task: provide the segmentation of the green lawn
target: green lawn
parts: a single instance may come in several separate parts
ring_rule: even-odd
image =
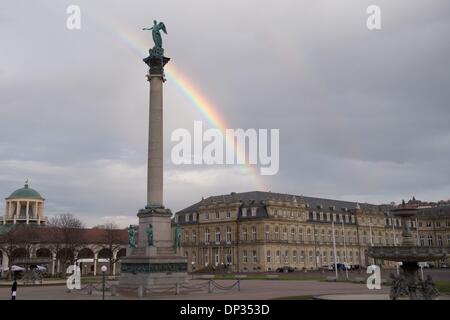
[[[314,296],[308,295],[303,295],[301,296],[293,296],[279,297],[271,299],[269,300],[312,300],[312,297]]]
[[[441,294],[450,294],[450,281],[440,280],[435,282],[437,288]]]
[[[223,274],[219,275],[215,275],[214,279],[219,280],[239,280],[237,279],[246,280],[293,280],[297,281],[312,280],[324,280],[324,277],[316,275],[300,274],[288,275],[290,274],[279,274],[278,277],[271,277],[267,275],[261,274],[263,275],[253,275],[255,274],[248,275],[244,278],[239,278],[232,274]]]

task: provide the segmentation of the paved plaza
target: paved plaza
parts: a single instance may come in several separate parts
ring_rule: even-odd
[[[268,280],[242,280],[240,292],[235,288],[231,290],[219,291],[208,293],[207,290],[186,293],[185,291],[178,295],[152,295],[140,298],[135,295],[127,295],[111,296],[108,291],[106,295],[106,299],[165,299],[210,300],[264,300],[282,297],[299,296],[316,296],[328,294],[351,294],[355,295],[362,294],[369,295],[373,294],[388,293],[388,286],[373,292],[368,290],[364,284],[342,283],[336,283],[310,280],[302,281]],[[67,292],[66,286],[54,285],[52,286],[19,286],[17,296],[17,300],[96,300],[101,299],[101,291],[95,291],[91,296],[84,292]],[[6,300],[10,299],[10,287],[2,287],[0,290],[0,300]],[[237,281],[231,280],[218,280],[217,283],[222,286],[230,286]],[[208,283],[204,280],[193,280],[189,284],[197,286]]]

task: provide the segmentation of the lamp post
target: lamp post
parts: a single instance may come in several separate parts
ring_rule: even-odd
[[[105,274],[107,270],[107,268],[104,264],[101,268],[102,276],[102,300],[106,299],[105,298]]]

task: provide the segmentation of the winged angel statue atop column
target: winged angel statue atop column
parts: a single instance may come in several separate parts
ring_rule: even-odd
[[[155,43],[155,47],[162,48],[162,41],[161,32],[159,31],[163,31],[166,35],[167,33],[167,31],[165,26],[163,22],[159,22],[159,23],[155,20],[152,22],[154,23],[153,27],[149,28],[143,28],[143,30],[152,30],[152,35],[154,43]]]

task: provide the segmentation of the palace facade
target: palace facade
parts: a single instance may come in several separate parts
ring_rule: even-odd
[[[366,266],[373,263],[394,267],[395,263],[384,261],[375,261],[366,255],[366,247],[379,245],[390,246],[399,245],[402,228],[400,219],[394,218],[389,213],[390,205],[378,205],[266,192],[255,191],[216,196],[212,196],[180,211],[175,214],[172,226],[179,224],[181,231],[181,253],[188,258],[189,271],[196,271],[206,268],[218,268],[223,267],[233,272],[245,272],[274,271],[281,267],[290,267],[297,270],[315,270],[334,264],[335,255],[337,263],[347,263],[354,266]],[[420,209],[416,221],[411,221],[411,226],[416,236],[417,244],[424,246],[450,246],[450,206],[446,204],[424,205],[414,199],[407,204]]]

